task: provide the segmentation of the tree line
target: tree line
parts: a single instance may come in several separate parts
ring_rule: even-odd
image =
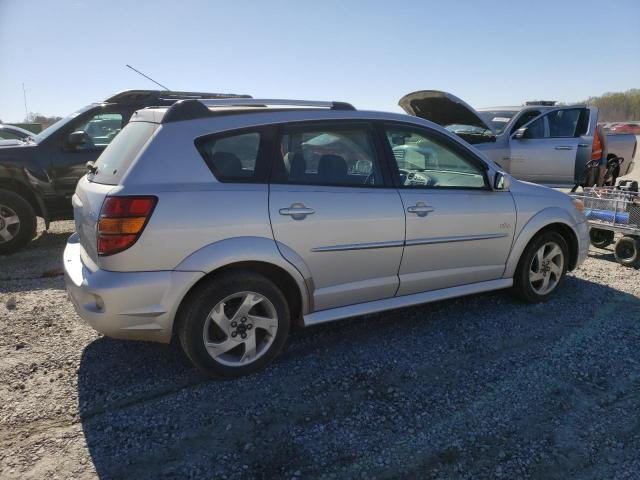
[[[582,103],[598,107],[599,111],[599,121],[603,122],[622,121],[640,121],[640,89],[632,89],[625,92],[611,92],[595,97],[591,97]]]

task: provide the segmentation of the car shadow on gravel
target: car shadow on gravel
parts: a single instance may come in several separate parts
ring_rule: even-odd
[[[497,467],[506,478],[528,476],[567,478],[587,472],[611,474],[611,470],[599,470],[607,433],[591,427],[590,415],[608,415],[594,407],[602,398],[624,399],[640,376],[640,355],[634,350],[624,351],[626,365],[608,365],[598,343],[611,341],[609,329],[621,348],[639,331],[621,315],[640,316],[640,298],[596,283],[568,276],[561,295],[543,305],[523,305],[501,291],[367,316],[293,332],[285,350],[267,370],[238,380],[210,381],[193,369],[179,347],[100,338],[85,347],[78,372],[79,411],[86,442],[99,478],[223,477],[232,478],[315,477],[334,472],[338,478],[361,476],[451,477],[465,472],[471,476],[495,476]],[[626,430],[619,412],[614,436],[631,446],[639,428]],[[630,418],[637,412],[638,400],[625,399]],[[622,462],[626,454],[624,447],[616,454]],[[635,374],[629,385],[622,379]]]

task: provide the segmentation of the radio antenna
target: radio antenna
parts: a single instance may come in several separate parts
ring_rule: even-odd
[[[130,65],[128,64],[126,64],[126,68],[127,67],[156,84],[168,91],[170,91],[170,89],[156,81],[150,77],[141,72]]]

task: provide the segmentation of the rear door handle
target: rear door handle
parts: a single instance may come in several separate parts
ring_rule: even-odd
[[[428,206],[423,202],[417,202],[417,204],[413,206],[409,206],[407,209],[407,212],[412,213],[414,213],[421,217],[425,216],[429,213],[434,211],[434,207]]]
[[[571,146],[556,146],[555,149],[558,150],[572,150],[573,147]]]
[[[582,143],[578,144],[578,146],[579,147],[583,148],[590,147],[591,145],[587,143]]]
[[[315,213],[315,209],[305,207],[303,203],[294,203],[288,208],[281,208],[279,211],[280,215],[291,216],[295,220],[302,220],[307,216]]]

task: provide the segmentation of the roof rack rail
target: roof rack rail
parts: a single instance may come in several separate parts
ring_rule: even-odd
[[[253,98],[248,95],[224,93],[200,92],[170,91],[166,90],[125,90],[112,95],[103,101],[106,103],[135,103],[144,102],[146,103],[155,101],[162,102],[174,102],[183,99],[205,99],[228,98]]]
[[[168,109],[163,118],[162,123],[168,123],[177,121],[194,119],[208,116],[212,114],[208,107],[234,107],[238,106],[255,107],[266,107],[271,106],[324,108],[334,110],[356,110],[354,106],[346,102],[273,99],[233,98],[221,98],[219,99],[189,99],[181,100],[175,103]]]
[[[352,105],[344,102],[326,101],[293,100],[285,99],[264,99],[242,98],[229,98],[225,99],[203,99],[199,101],[208,106],[292,106],[303,107],[326,108],[337,110],[356,110]]]

